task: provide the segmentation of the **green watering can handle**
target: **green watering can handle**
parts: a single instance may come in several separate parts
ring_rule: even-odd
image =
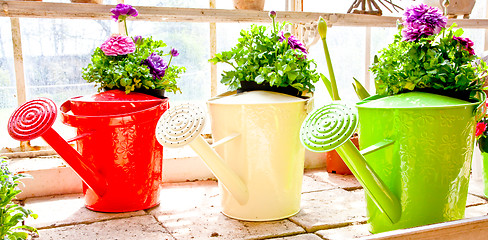
[[[482,91],[480,91],[478,92],[480,96],[476,99],[479,99],[480,103],[476,109],[475,110],[475,118],[476,122],[480,121],[483,117],[485,117],[487,110],[487,99],[486,94]]]
[[[301,127],[300,136],[302,144],[311,151],[318,152],[324,152],[336,149],[338,153],[374,202],[379,208],[383,212],[387,215],[392,223],[396,223],[400,219],[402,210],[400,202],[396,196],[377,175],[373,169],[369,166],[364,157],[349,139],[355,131],[358,125],[357,113],[351,108],[339,102],[335,102],[318,109],[307,117]],[[392,141],[384,141],[375,145],[374,149],[380,149],[392,143]]]

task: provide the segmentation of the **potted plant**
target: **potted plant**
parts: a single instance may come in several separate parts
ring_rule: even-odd
[[[456,24],[446,27],[447,19],[439,9],[420,4],[407,9],[393,42],[376,56],[371,70],[374,74],[377,95],[365,99],[357,104],[360,130],[360,149],[369,147],[383,140],[394,140],[393,144],[375,153],[367,154],[366,160],[371,168],[396,196],[401,204],[401,217],[396,221],[392,221],[373,202],[370,196],[367,196],[368,214],[372,232],[380,232],[464,218],[476,121],[480,114],[479,108],[483,108],[486,96],[481,90],[487,68],[486,64],[476,56],[470,39],[461,37],[463,29],[455,29]]]
[[[272,19],[273,23],[271,27],[254,25],[248,30],[242,30],[237,45],[230,50],[219,53],[209,61],[213,63],[225,63],[230,65],[233,69],[228,71],[224,71],[222,75],[221,83],[228,86],[230,90],[236,90],[245,91],[258,89],[284,92],[292,95],[299,96],[303,93],[314,92],[314,87],[313,83],[317,82],[319,78],[315,69],[316,65],[314,61],[307,58],[307,50],[302,42],[288,32],[284,30],[287,23],[279,23],[275,21],[276,15],[276,11],[271,11],[269,15]]]
[[[315,69],[315,63],[307,57],[307,50],[299,40],[284,30],[285,24],[276,23],[276,12],[271,10],[270,15],[273,23],[271,27],[253,25],[249,30],[242,30],[237,45],[230,50],[218,54],[209,61],[215,63],[225,63],[231,65],[233,69],[223,73],[221,82],[238,92],[230,91],[211,99],[207,102],[211,120],[212,134],[214,141],[219,143],[215,150],[221,157],[226,174],[234,177],[233,184],[241,186],[242,191],[229,191],[224,184],[231,184],[229,179],[220,179],[222,203],[222,212],[227,216],[241,220],[258,221],[269,221],[287,218],[299,212],[305,153],[299,141],[300,126],[311,107],[311,93],[314,89],[313,83],[317,81],[319,77]],[[207,163],[211,170],[221,176],[222,169]],[[290,94],[281,93],[283,87],[295,91]],[[255,85],[249,87],[248,82]]]
[[[23,174],[15,174],[9,171],[8,166],[8,162],[2,157],[0,157],[0,239],[27,239],[30,233],[38,234],[37,229],[23,224],[24,220],[29,217],[37,218],[37,215],[30,210],[23,207],[15,203],[15,198],[21,191],[16,187],[21,183],[19,180],[30,176]]]
[[[348,107],[338,103],[329,104],[310,114],[302,127],[302,142],[309,148],[319,150],[327,150],[336,148],[365,190],[368,215],[371,231],[375,233],[459,219],[464,217],[467,195],[476,121],[482,114],[485,107],[486,96],[480,89],[487,69],[486,64],[478,59],[474,54],[471,40],[461,37],[462,29],[454,30],[455,24],[446,30],[447,19],[438,9],[422,4],[407,9],[393,43],[383,50],[371,68],[374,73],[377,95],[366,98],[356,104],[358,115]],[[353,134],[359,123],[359,145],[362,150],[360,153],[347,138]],[[329,89],[333,89],[334,80],[331,74],[330,82],[324,78]],[[357,88],[361,85],[355,84],[358,95],[368,95]]]
[[[181,73],[185,72],[185,68],[171,65],[172,58],[179,55],[178,51],[173,48],[167,52],[162,49],[167,45],[161,40],[153,40],[152,37],[144,37],[140,36],[130,37],[119,34],[114,34],[107,39],[101,46],[96,48],[92,56],[91,62],[87,67],[83,69],[82,76],[86,81],[95,83],[99,86],[99,90],[104,89],[120,89],[128,93],[135,91],[140,91],[144,93],[169,91],[175,93],[180,91],[177,85],[176,79],[178,79]],[[125,32],[127,33],[126,19],[129,17],[135,17],[139,14],[136,9],[130,5],[122,4],[118,4],[115,8],[110,11],[114,14],[112,17],[115,21],[124,22]],[[169,56],[168,62],[164,61],[164,56]]]
[[[233,0],[234,7],[237,9],[246,10],[263,10],[265,2],[265,0]]]

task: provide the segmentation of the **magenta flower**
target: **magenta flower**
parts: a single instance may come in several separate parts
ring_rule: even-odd
[[[404,40],[409,41],[415,41],[419,39],[424,36],[429,36],[434,34],[435,29],[425,25],[421,25],[413,24],[411,26],[405,27],[402,30],[402,36]]]
[[[114,14],[112,17],[115,21],[119,21],[126,20],[124,19],[128,16],[132,16],[134,17],[138,16],[138,12],[133,6],[121,3],[116,5],[116,8],[111,9],[111,13]],[[118,18],[121,17],[120,19]]]
[[[176,50],[178,49],[172,48],[170,52],[172,57],[174,57],[179,56],[179,52]]]
[[[482,122],[478,122],[476,127],[476,131],[475,136],[477,137],[483,134],[487,127],[486,123]]]
[[[148,58],[142,61],[142,64],[148,66],[149,70],[150,68],[150,73],[152,74],[154,79],[160,79],[165,76],[165,71],[168,67],[168,66],[165,62],[162,57],[155,53],[152,53]]]
[[[297,49],[301,51],[305,54],[309,54],[308,53],[303,43],[298,39],[292,35],[291,34],[288,38],[288,45],[293,49]],[[284,42],[282,41],[286,39],[283,32],[280,32],[280,42]]]
[[[447,23],[447,17],[443,16],[439,9],[423,4],[406,9],[403,18],[403,23],[404,27],[402,30],[402,35],[404,40],[409,41],[415,41],[422,37],[428,36],[439,33],[441,29],[445,27]]]
[[[474,45],[473,41],[468,38],[465,38],[453,36],[453,39],[458,41],[463,47],[466,50],[472,55],[475,55],[474,49],[472,48]]]
[[[114,34],[102,44],[100,48],[101,48],[105,55],[110,56],[127,55],[125,54],[133,53],[135,50],[135,45],[131,38],[126,36],[115,34]]]

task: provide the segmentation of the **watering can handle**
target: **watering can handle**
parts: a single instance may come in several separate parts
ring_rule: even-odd
[[[476,122],[480,121],[486,114],[487,110],[487,100],[486,95],[482,95],[485,97],[483,99],[475,110],[475,118]]]

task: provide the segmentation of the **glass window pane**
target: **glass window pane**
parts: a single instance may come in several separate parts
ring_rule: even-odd
[[[210,98],[210,66],[208,62],[209,56],[209,23],[203,23],[156,22],[147,22],[133,21],[128,24],[129,31],[129,35],[133,36],[140,35],[144,37],[152,36],[155,39],[164,41],[167,45],[165,52],[169,52],[171,48],[177,49],[180,55],[172,59],[172,65],[183,66],[186,68],[186,72],[177,80],[182,93],[175,94],[171,93],[166,94],[172,102],[191,101],[198,101],[202,102]]]
[[[0,149],[7,147],[18,147],[19,143],[10,137],[7,130],[8,120],[11,114],[17,106],[17,100],[16,83],[14,71],[13,48],[12,43],[10,18],[0,18],[0,100],[0,137]]]
[[[82,68],[86,67],[90,61],[93,50],[103,42],[111,33],[116,25],[113,21],[91,20],[53,19],[21,19],[22,40],[27,101],[38,97],[46,97],[52,99],[58,107],[65,101],[71,97],[92,94],[96,92],[96,89],[92,83],[88,83],[82,79],[81,74]],[[74,129],[64,125],[58,120],[53,127],[65,138],[74,137]],[[40,138],[32,142],[33,145],[46,145]]]

